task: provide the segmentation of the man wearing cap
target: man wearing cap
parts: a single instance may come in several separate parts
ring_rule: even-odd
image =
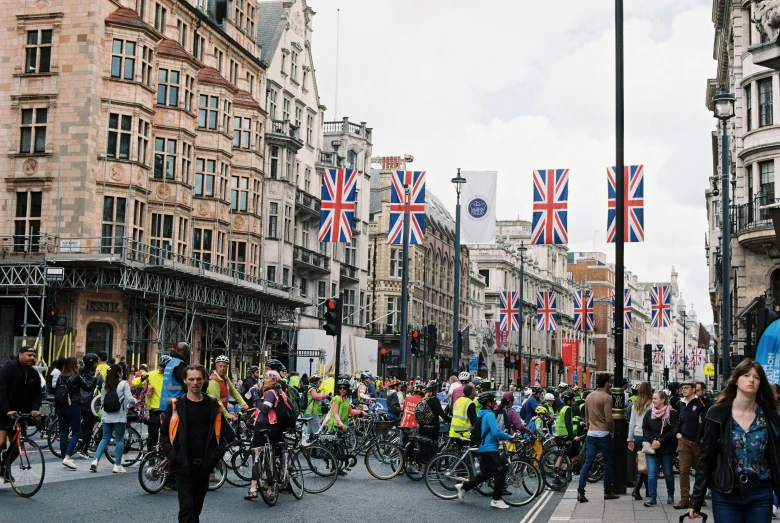
[[[29,413],[36,419],[42,402],[42,391],[40,383],[40,375],[34,368],[36,360],[36,353],[34,348],[30,346],[22,346],[16,358],[9,361],[0,368],[0,449],[5,449],[6,442],[14,417],[21,413]]]
[[[166,364],[170,361],[170,356],[162,356],[159,361],[157,369],[151,372],[136,376],[132,383],[132,387],[146,387],[146,403],[149,413],[148,426],[147,449],[151,452],[158,442],[159,436],[159,430],[162,422],[161,418],[164,412],[160,408],[161,395]]]
[[[99,360],[98,365],[96,369],[96,374],[100,374],[102,376],[104,381],[105,381],[108,369],[111,366],[107,363],[108,355],[106,351],[99,351],[95,354],[97,354]]]
[[[696,396],[693,381],[686,381],[680,384],[680,390],[682,397],[678,407],[680,418],[679,430],[677,436],[680,477],[680,489],[681,501],[673,508],[677,510],[689,508],[690,478],[690,472],[691,466],[697,468],[700,449],[699,431],[700,423],[704,421],[702,417],[706,410],[706,405],[700,397]]]

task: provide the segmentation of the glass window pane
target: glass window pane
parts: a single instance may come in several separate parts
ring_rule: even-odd
[[[114,53],[121,54],[122,52],[123,43],[122,40],[116,39],[113,40],[112,52]]]
[[[118,129],[119,115],[115,113],[110,113],[109,118],[109,128],[114,129]]]
[[[113,221],[114,213],[114,197],[105,196],[104,198],[103,217],[103,221],[109,221],[107,222]]]
[[[175,179],[175,156],[167,156],[166,161],[166,179]]]
[[[195,194],[198,195],[202,195],[203,191],[203,175],[201,174],[196,174],[195,181]]]
[[[16,213],[16,217],[27,217],[27,198],[28,192],[17,192]]]
[[[125,64],[124,79],[129,80],[134,80],[134,69],[135,59],[131,58],[125,59]]]
[[[158,81],[161,82],[167,82],[167,73],[168,73],[167,69],[162,69],[162,68],[158,70]]]
[[[198,127],[205,128],[206,124],[207,112],[206,110],[200,109],[198,115]]]
[[[163,225],[163,238],[172,238],[173,216],[169,215],[165,215]]]
[[[193,248],[199,250],[201,249],[201,229],[197,228],[195,228],[193,234]]]
[[[211,173],[215,172],[215,167],[216,163],[215,160],[207,160],[206,165],[206,171]]]
[[[218,108],[218,97],[210,97],[210,107],[213,108]]]
[[[240,145],[240,138],[241,132],[237,130],[235,132],[234,130],[233,143],[233,147],[239,147]]]
[[[124,223],[126,220],[125,216],[126,214],[126,198],[117,198],[116,203],[116,214],[115,221],[117,222]]]
[[[206,195],[211,196],[215,195],[214,194],[214,176],[212,175],[207,175],[206,178]]]
[[[202,107],[207,107],[208,101],[208,96],[204,95],[200,95],[199,98],[199,106]]]
[[[28,48],[26,51],[25,72],[36,72],[37,48]]]
[[[170,83],[173,84],[179,84],[179,72],[177,71],[171,71],[170,74]]]
[[[212,232],[211,230],[204,230],[203,233],[203,250],[211,250],[211,246]]]
[[[168,153],[175,154],[176,152],[177,142],[178,141],[169,139],[168,141],[167,150]]]
[[[111,66],[111,76],[118,79],[121,75],[121,57],[117,56],[113,56]]]
[[[26,127],[21,129],[21,134],[20,153],[27,153],[31,152],[32,133],[32,129],[30,127]]]
[[[36,123],[45,123],[47,122],[47,118],[48,110],[46,109],[37,109],[36,114]]]
[[[107,152],[106,150],[107,157],[112,158],[116,158],[117,136],[117,132],[109,132],[108,135]]]
[[[33,120],[33,110],[31,109],[25,109],[23,110],[22,111],[22,124],[31,124]]]
[[[165,142],[165,138],[156,138],[155,141],[155,151],[164,151]]]
[[[130,145],[130,138],[131,138],[130,134],[126,134],[122,133],[120,140],[120,148],[119,159],[129,159]]]
[[[157,104],[165,104],[165,103],[167,96],[167,86],[163,84],[158,84],[157,100]]]
[[[242,211],[247,211],[247,203],[248,193],[246,192],[241,192],[240,197],[240,205],[239,210]]]
[[[42,192],[31,192],[30,195],[30,217],[41,217],[42,197]]]
[[[38,32],[37,30],[35,31],[28,31],[27,34],[27,44],[30,45],[36,45],[38,42]]]
[[[52,30],[42,30],[41,33],[41,43],[44,44],[51,44],[52,42]]]
[[[216,129],[217,127],[217,112],[215,111],[209,111],[209,128],[212,129]]]
[[[135,56],[135,43],[128,40],[125,44],[125,55]]]
[[[170,88],[168,105],[173,106],[178,106],[178,87],[172,86]]]
[[[238,194],[237,196],[237,191],[233,190],[232,192],[231,190],[231,203],[230,210],[233,211],[237,211],[238,209],[237,204],[237,200]]]
[[[163,167],[164,161],[164,154],[155,154],[154,161],[154,178],[162,178]]]
[[[40,59],[38,71],[42,73],[50,72],[51,47],[44,47],[40,49]]]
[[[250,135],[248,132],[244,132],[243,134],[242,147],[245,148],[249,148],[250,146]]]
[[[132,129],[132,117],[127,115],[122,115],[121,122],[121,129],[124,130],[131,131]]]
[[[45,152],[46,136],[46,127],[37,127],[35,137],[35,152]]]

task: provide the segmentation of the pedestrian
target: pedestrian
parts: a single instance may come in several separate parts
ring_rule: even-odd
[[[117,364],[121,367],[122,371],[122,376],[125,378],[129,377],[128,376],[128,367],[126,362],[126,358],[125,356],[121,356]]]
[[[145,387],[146,405],[148,412],[148,426],[147,449],[150,453],[158,443],[161,423],[164,412],[160,407],[161,395],[162,391],[165,367],[171,359],[167,354],[160,357],[157,369],[153,371],[135,378],[132,383],[132,387]]]
[[[96,354],[99,361],[96,370],[97,373],[101,374],[103,380],[105,380],[108,368],[111,366],[107,361],[108,359],[108,355],[106,351],[98,351]]]
[[[632,406],[628,434],[629,438],[628,443],[628,449],[633,452],[635,458],[642,449],[642,444],[644,441],[643,422],[652,405],[652,389],[649,382],[643,382],[639,385],[637,395]],[[646,495],[649,497],[649,487],[646,473],[640,473],[637,469],[634,481],[633,497],[637,500],[643,500],[640,492],[644,483]]]
[[[609,393],[610,375],[606,373],[597,374],[597,389],[586,398],[585,418],[587,430],[586,451],[585,461],[580,472],[579,479],[577,501],[583,503],[589,502],[585,495],[585,487],[590,469],[596,458],[597,452],[601,451],[603,460],[604,472],[604,500],[617,499],[621,496],[612,493],[612,466],[614,422],[612,415],[612,398]]]
[[[122,368],[120,364],[114,364],[109,368],[101,394],[103,409],[102,418],[102,438],[90,467],[91,472],[97,472],[100,459],[106,450],[113,435],[115,443],[113,473],[125,473],[126,471],[122,465],[122,458],[124,447],[124,437],[127,420],[127,410],[129,406],[136,404],[127,381],[123,379]]]
[[[678,382],[672,382],[668,384],[669,393],[668,398],[669,396],[669,402],[670,406],[679,412],[679,405],[680,399],[679,392],[680,386]]]
[[[165,368],[163,378],[159,408],[165,412],[171,399],[179,397],[187,392],[187,387],[184,380],[184,370],[189,363],[189,355],[190,351],[189,344],[185,342],[180,342],[175,347]]]
[[[648,471],[648,478],[649,500],[644,503],[644,507],[653,507],[657,505],[657,485],[659,465],[663,468],[667,489],[667,504],[673,504],[675,484],[673,466],[673,462],[677,447],[677,440],[676,435],[679,429],[679,414],[669,403],[669,397],[662,391],[658,391],[653,394],[651,414],[645,416],[643,422],[643,440],[651,445],[652,452],[645,452]]]
[[[81,434],[81,414],[82,390],[91,391],[90,384],[78,372],[78,360],[74,357],[68,357],[65,361],[56,382],[53,384],[55,409],[58,418],[60,438],[60,450],[63,458],[62,464],[65,468],[77,471],[77,467],[72,458]]]
[[[318,392],[317,388],[321,381],[321,377],[317,374],[313,374],[308,380],[307,387],[304,392],[304,396],[306,399],[306,407],[303,418],[310,420],[305,427],[305,431],[310,440],[317,435],[320,429],[320,425],[322,412],[322,401],[327,397],[325,394]]]
[[[680,417],[679,429],[676,437],[678,438],[677,451],[679,460],[681,501],[673,508],[677,510],[689,508],[690,480],[690,470],[692,465],[695,469],[698,465],[700,446],[700,427],[704,420],[703,416],[706,411],[706,405],[702,399],[695,394],[694,383],[685,381],[679,385],[682,398],[678,406]]]
[[[92,402],[96,392],[101,390],[104,382],[104,377],[98,370],[98,366],[99,356],[93,353],[86,353],[83,359],[84,367],[80,373],[87,387],[81,389],[81,401],[80,405],[81,411],[81,443],[77,449],[76,455],[86,460],[92,459],[89,455],[89,450],[92,444],[92,433],[98,418],[92,410]]]
[[[698,518],[708,487],[712,492],[712,510],[715,523],[766,522],[772,518],[773,492],[780,492],[780,418],[777,412],[778,405],[772,388],[761,365],[753,360],[745,359],[736,367],[716,403],[708,411],[694,489],[690,500],[689,515],[691,519]]]
[[[175,476],[179,502],[178,523],[198,523],[209,484],[209,476],[223,456],[228,444],[235,440],[235,436],[227,420],[223,418],[218,400],[202,393],[203,385],[208,380],[206,369],[200,364],[184,366],[182,373],[187,390],[186,394],[177,398],[172,398],[165,411],[161,437],[163,451]]]

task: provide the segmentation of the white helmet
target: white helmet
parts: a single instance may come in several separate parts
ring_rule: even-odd
[[[229,359],[226,355],[219,355],[215,360],[215,364],[221,362],[229,364],[230,360]]]
[[[564,382],[562,382],[557,386],[560,388],[567,388],[568,386],[568,384]]]
[[[471,377],[470,373],[465,371],[464,371],[460,373],[459,374],[458,378],[459,380],[460,381],[470,381]]]
[[[547,401],[554,401],[555,399],[553,394],[551,393],[546,393],[544,396],[544,400]]]

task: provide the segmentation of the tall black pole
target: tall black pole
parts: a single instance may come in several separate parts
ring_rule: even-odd
[[[455,242],[454,271],[454,286],[453,327],[453,374],[458,374],[459,370],[459,358],[460,360],[458,338],[459,330],[460,270],[460,231],[461,209],[460,200],[461,188],[458,184],[456,188],[457,196],[456,207]],[[458,168],[458,177],[460,177],[460,168]]]
[[[409,236],[410,232],[409,219],[409,201],[410,193],[409,186],[405,184],[404,207],[403,244],[402,287],[401,322],[400,338],[401,366],[399,373],[402,380],[405,380],[407,376],[407,348],[408,306],[408,296],[409,260]]]
[[[520,366],[519,379],[521,387],[525,385],[524,375],[525,369],[525,363],[523,353],[523,318],[524,284],[524,254],[525,250],[524,243],[521,242],[520,252],[521,258],[520,274],[519,293],[519,336],[518,351]]]
[[[614,434],[613,481],[612,492],[616,494],[624,494],[626,490],[627,434],[628,429],[625,414],[625,395],[622,387],[624,366],[624,264],[625,204],[624,129],[624,86],[623,23],[623,0],[615,0],[616,46],[616,167],[615,171],[616,191],[615,290],[615,369],[612,393],[613,402]]]
[[[722,285],[721,308],[722,315],[721,326],[722,342],[721,346],[722,360],[722,384],[727,384],[731,371],[731,304],[730,267],[731,263],[730,254],[730,239],[731,231],[729,214],[730,210],[729,175],[729,141],[727,131],[728,118],[721,121],[722,131],[722,174],[721,178],[722,184],[722,242],[721,273]]]
[[[338,382],[340,373],[341,355],[342,327],[342,325],[339,325],[336,338],[335,363],[335,373],[334,371],[335,382]],[[343,315],[344,294],[343,289],[339,294],[339,308],[340,306]]]

